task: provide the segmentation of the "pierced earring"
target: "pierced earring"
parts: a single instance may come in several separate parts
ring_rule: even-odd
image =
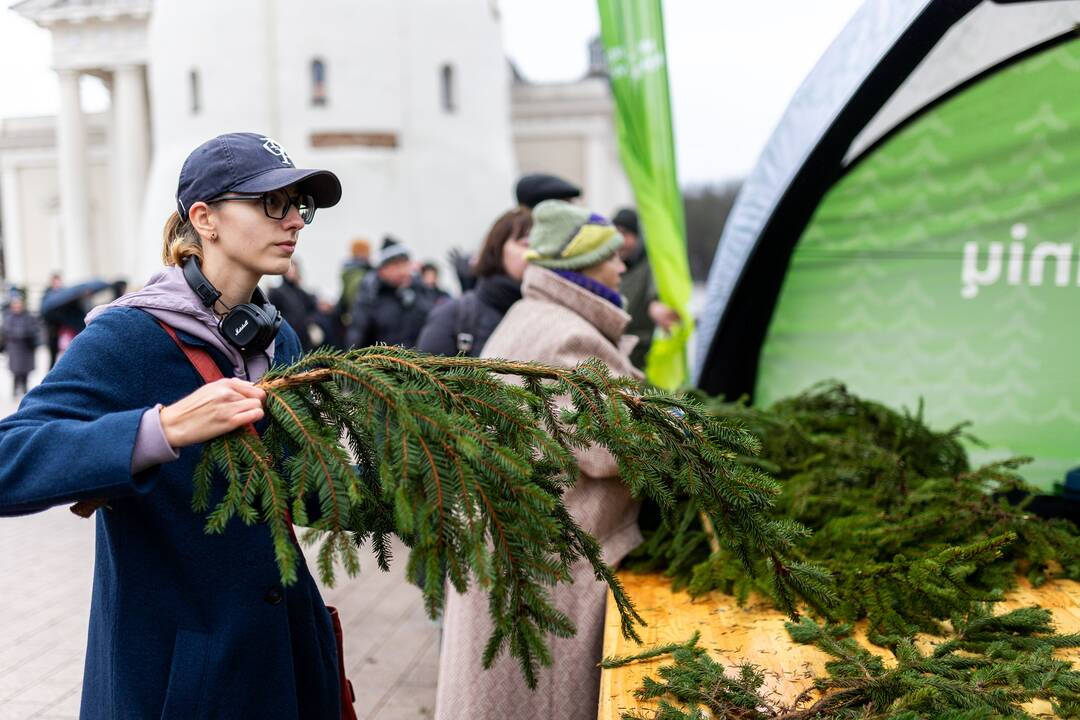
[[[217,239],[217,235],[216,233],[212,233],[210,238],[212,241],[216,241]]]

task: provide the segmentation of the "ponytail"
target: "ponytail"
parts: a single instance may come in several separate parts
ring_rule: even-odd
[[[162,259],[165,264],[171,266],[177,266],[182,265],[185,259],[192,256],[202,262],[203,258],[202,252],[201,239],[189,221],[183,220],[175,210],[166,221],[163,231],[163,240]]]

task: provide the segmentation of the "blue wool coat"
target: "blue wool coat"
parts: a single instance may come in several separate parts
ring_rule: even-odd
[[[170,404],[196,390],[204,382],[179,348],[150,315],[134,308],[112,308],[78,336],[46,379],[26,396],[17,412],[0,422],[0,515],[26,514],[84,499],[109,498],[109,509],[98,509],[95,570],[81,711],[82,720],[168,719],[340,719],[337,656],[331,621],[315,583],[301,561],[296,584],[282,588],[268,527],[232,521],[222,536],[204,533],[205,518],[191,510],[193,472],[203,446],[182,448],[179,459],[132,475],[131,460],[141,415],[156,403]],[[301,353],[297,334],[285,323],[276,338],[275,361],[288,364]],[[225,358],[199,340],[180,333],[183,341],[207,348],[228,378],[233,372]],[[18,592],[3,579],[7,592]]]

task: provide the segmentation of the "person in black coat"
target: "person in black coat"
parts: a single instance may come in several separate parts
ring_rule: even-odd
[[[364,347],[380,343],[412,348],[415,344],[434,302],[434,297],[414,274],[408,247],[387,236],[380,252],[376,270],[365,277],[351,309],[351,323],[346,334],[346,344],[350,347]]]
[[[581,196],[581,188],[557,176],[547,174],[537,173],[526,175],[520,178],[515,188],[515,195],[519,205],[531,210],[544,200],[557,199],[572,202]]]
[[[49,352],[49,370],[55,365],[59,355],[59,346],[60,324],[56,322],[45,319],[44,323],[47,335],[47,344]],[[50,278],[49,286],[45,290],[42,300],[43,302],[51,293],[63,288],[62,276],[58,273],[53,273]]]
[[[420,279],[431,295],[434,305],[438,305],[443,303],[450,299],[451,295],[439,286],[439,267],[430,261],[422,264],[420,272]]]
[[[448,355],[462,354],[478,357],[484,345],[511,305],[521,298],[520,284],[525,265],[524,255],[528,247],[528,234],[532,226],[531,212],[527,208],[519,207],[500,216],[492,226],[479,252],[474,270],[478,280],[476,287],[457,298],[441,304],[432,311],[417,340],[417,349],[431,354]]]
[[[311,336],[310,326],[319,322],[317,297],[301,288],[301,275],[298,261],[294,258],[288,270],[282,277],[281,284],[268,291],[268,298],[298,335],[304,352],[312,350],[315,346]]]

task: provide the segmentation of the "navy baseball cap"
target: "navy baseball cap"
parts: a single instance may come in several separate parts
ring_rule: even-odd
[[[226,192],[263,193],[296,184],[313,197],[317,208],[332,207],[340,201],[341,185],[337,177],[331,171],[311,169],[298,169],[282,146],[269,137],[255,133],[230,133],[215,137],[196,148],[185,161],[180,172],[177,194],[177,211],[185,221],[191,206],[196,202],[212,200]]]

